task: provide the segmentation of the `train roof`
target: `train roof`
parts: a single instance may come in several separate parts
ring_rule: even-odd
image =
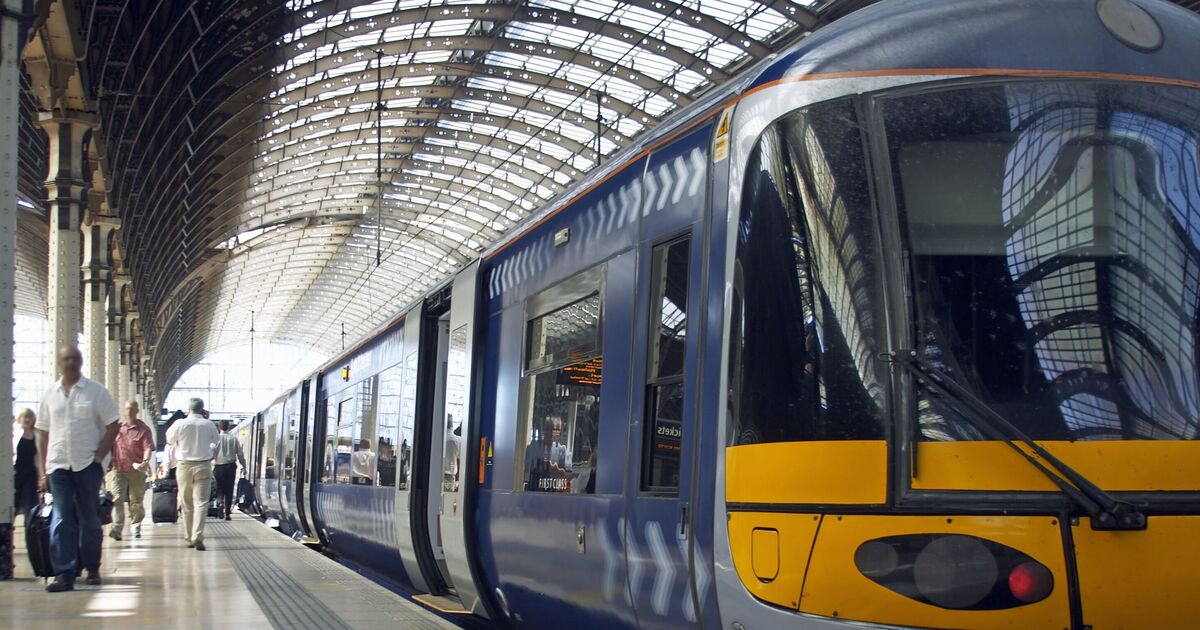
[[[853,12],[803,38],[786,51],[769,56],[664,120],[660,125],[620,151],[537,210],[480,254],[486,261],[535,230],[540,223],[585,196],[593,188],[640,157],[735,102],[742,94],[783,81],[858,75],[913,74],[915,69],[957,74],[1080,73],[1101,77],[1114,75],[1147,76],[1200,84],[1200,15],[1161,0],[887,0]],[[357,353],[379,335],[399,325],[410,308],[448,285],[457,272],[447,276],[361,339],[323,364],[316,373],[324,373]],[[1124,42],[1114,33],[1147,15],[1161,32],[1156,46],[1140,47]]]
[[[1200,15],[1160,0],[889,0],[861,9],[817,31],[782,54],[753,80],[753,87],[812,75],[911,74],[913,70],[932,69],[944,72],[967,69],[985,69],[996,74],[1053,72],[1142,76],[1200,83]]]

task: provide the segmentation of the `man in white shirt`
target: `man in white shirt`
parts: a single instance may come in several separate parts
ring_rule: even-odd
[[[98,511],[99,494],[104,474],[102,462],[108,455],[118,431],[119,409],[104,385],[82,376],[82,356],[77,346],[69,345],[59,349],[57,360],[61,378],[43,397],[35,426],[43,473],[39,481],[39,489],[49,489],[54,498],[50,536],[51,557],[56,579],[45,588],[50,592],[73,591],[79,561],[87,572],[86,583],[99,586],[102,532]]]
[[[174,423],[167,432],[167,443],[174,446],[174,455],[178,462],[176,474],[185,538],[189,546],[204,552],[203,535],[211,489],[214,448],[219,439],[219,434],[215,426],[209,419],[202,400],[197,397],[189,400],[188,417]]]
[[[232,425],[229,420],[221,420],[220,425],[220,435],[215,451],[215,459],[214,474],[217,484],[217,493],[223,502],[221,506],[224,519],[231,520],[231,512],[234,501],[234,486],[236,479],[236,468],[239,462],[243,470],[247,469],[246,463],[240,441],[231,432]]]

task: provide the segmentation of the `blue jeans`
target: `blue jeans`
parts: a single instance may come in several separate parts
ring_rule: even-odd
[[[98,513],[99,493],[103,478],[103,470],[99,463],[94,463],[85,469],[78,471],[59,469],[49,474],[49,485],[53,500],[53,506],[50,536],[51,558],[56,576],[61,579],[73,582],[78,572],[77,562],[82,561],[84,569],[99,570],[101,557],[102,529]]]

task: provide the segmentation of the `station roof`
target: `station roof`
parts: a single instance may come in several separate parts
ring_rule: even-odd
[[[740,70],[872,0],[286,0],[181,3],[144,0],[80,2],[88,46],[81,72],[101,120],[98,153],[108,180],[109,202],[122,218],[123,259],[137,290],[143,334],[153,349],[156,384],[164,393],[186,369],[214,350],[255,340],[306,345],[326,357],[381,323],[432,284],[465,263],[611,154]],[[33,172],[45,172],[45,151],[22,154],[22,194],[34,200]],[[37,234],[32,214],[20,234]],[[1186,7],[1200,9],[1200,0],[1177,0]]]
[[[252,322],[258,341],[297,343],[329,355],[386,319],[432,284],[466,262],[613,152],[742,68],[796,40],[821,22],[820,5],[796,0],[528,0],[515,2],[391,0],[361,2],[292,0],[287,2],[193,3],[126,2],[118,9],[94,4],[86,72],[99,108],[111,203],[122,215],[122,242],[143,313],[142,330],[154,348],[157,383],[165,390],[188,367],[213,350],[248,341]]]

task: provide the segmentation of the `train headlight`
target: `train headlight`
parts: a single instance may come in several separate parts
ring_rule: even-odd
[[[964,610],[992,610],[1012,608],[1040,601],[1049,596],[1053,589],[1053,575],[1048,568],[1016,549],[980,537],[952,534],[913,534],[887,537],[865,541],[855,552],[855,566],[867,578],[904,596],[942,608]]]

